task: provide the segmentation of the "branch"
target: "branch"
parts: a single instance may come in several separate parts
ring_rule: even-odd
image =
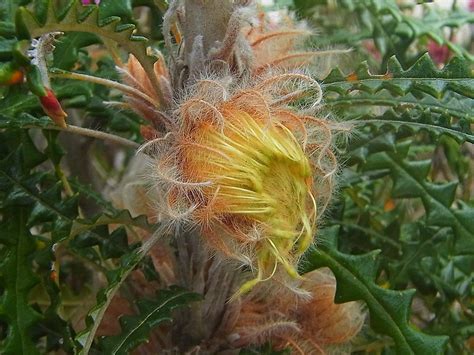
[[[141,146],[137,143],[132,141],[125,138],[108,133],[91,129],[70,125],[64,128],[59,126],[53,125],[49,125],[51,126],[41,127],[41,129],[54,130],[64,131],[69,133],[76,134],[93,138],[110,142],[134,149],[137,149]],[[30,125],[26,125],[25,128],[38,128],[38,126]]]
[[[59,78],[76,80],[85,81],[102,85],[122,91],[123,93],[131,95],[142,99],[150,103],[155,107],[160,105],[153,99],[147,95],[140,91],[130,86],[111,80],[90,75],[78,73],[63,71],[56,70],[51,72],[51,77],[55,78]]]

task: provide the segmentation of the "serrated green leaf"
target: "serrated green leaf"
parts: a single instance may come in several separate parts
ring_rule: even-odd
[[[426,132],[437,138],[442,135],[448,136],[460,143],[466,142],[474,143],[474,134],[468,121],[461,119],[456,122],[448,117],[441,115],[436,115],[429,112],[416,113],[409,110],[399,113],[392,110],[388,110],[381,115],[365,114],[352,118],[355,125],[367,125],[374,127],[375,131],[379,131],[386,132],[390,130],[398,132],[404,131],[406,135],[421,132]]]
[[[416,162],[414,163],[402,159],[394,153],[383,153],[378,153],[369,158],[368,162],[365,168],[369,170],[374,169],[386,169],[390,171],[395,184],[394,197],[400,197],[421,198],[427,214],[427,223],[431,225],[451,227],[458,239],[457,250],[464,253],[474,253],[474,224],[470,218],[474,213],[473,208],[466,205],[463,209],[456,208],[451,206],[453,201],[456,183],[452,183],[435,185],[428,182],[424,179],[425,170],[421,175]]]
[[[137,302],[137,305],[139,314],[132,316],[123,316],[120,320],[122,331],[120,335],[105,337],[101,342],[103,351],[108,354],[112,354],[123,355],[127,354],[137,346],[147,340],[152,329],[165,322],[169,322],[173,320],[171,311],[176,308],[185,306],[192,302],[200,300],[201,296],[177,287],[173,287],[169,290],[160,290],[155,299],[151,300],[144,299]]]
[[[104,214],[97,216],[94,220],[90,221],[78,219],[74,221],[71,231],[71,237],[73,237],[88,230],[90,230],[102,225],[117,224],[128,226],[133,226],[138,227],[150,232],[153,231],[153,226],[148,223],[146,216],[142,215],[137,217],[132,217],[128,210],[123,210],[112,215],[108,215]]]
[[[414,329],[409,323],[410,306],[414,291],[395,291],[384,289],[375,284],[374,278],[378,269],[376,252],[363,255],[347,255],[339,252],[333,248],[321,245],[309,252],[306,259],[305,272],[322,267],[329,267],[337,278],[336,302],[343,302],[361,300],[365,301],[370,311],[371,324],[374,330],[393,337],[398,354],[442,354],[448,337],[429,336]]]
[[[389,59],[387,73],[383,75],[372,75],[368,70],[367,63],[363,63],[355,72],[346,76],[338,69],[334,69],[323,81],[323,90],[327,92],[333,92],[345,95],[354,90],[359,90],[371,94],[376,93],[384,89],[393,94],[398,96],[407,95],[408,93],[421,92],[439,98],[448,90],[470,98],[474,98],[474,81],[470,67],[470,63],[460,58],[455,57],[442,69],[437,69],[430,58],[428,54],[424,54],[414,65],[404,71],[401,65],[395,56]]]
[[[35,246],[26,224],[28,216],[27,207],[12,209],[8,211],[2,211],[2,222],[0,226],[1,241],[7,241],[7,248],[2,248],[1,252],[0,273],[0,281],[3,291],[0,301],[0,316],[6,322],[8,329],[8,334],[0,343],[3,354],[13,355],[20,354],[40,354],[32,338],[31,328],[41,319],[41,315],[30,306],[28,297],[31,290],[39,281],[33,272],[31,254],[35,251]]]
[[[153,64],[157,58],[152,57],[147,54],[147,39],[133,34],[135,26],[118,27],[118,23],[121,21],[120,17],[108,17],[99,21],[99,7],[95,6],[90,6],[84,7],[79,0],[77,1],[71,0],[65,8],[61,15],[54,9],[53,0],[43,0],[47,15],[43,23],[30,11],[23,7],[18,9],[16,17],[17,29],[23,33],[28,34],[33,37],[37,37],[47,33],[60,31],[65,32],[83,32],[95,34],[104,39],[114,41],[124,48],[127,52],[133,54],[142,65],[146,72],[153,72]],[[161,92],[159,84],[152,75],[150,79],[154,88],[157,92]]]
[[[426,131],[437,137],[441,134],[445,134],[455,139],[459,142],[474,142],[474,135],[471,128],[474,117],[472,113],[474,89],[474,83],[469,63],[458,58],[454,58],[443,70],[436,69],[429,57],[425,55],[409,69],[403,70],[399,62],[394,58],[390,59],[388,73],[384,75],[370,75],[366,64],[361,65],[355,72],[346,77],[338,70],[333,70],[325,80],[327,107],[346,109],[342,113],[346,120],[358,121],[362,124],[368,124],[378,129],[391,129],[396,131],[417,132],[421,130]],[[388,106],[392,109],[380,114],[380,106]]]
[[[436,99],[431,96],[425,96],[420,99],[415,97],[411,94],[403,95],[399,97],[393,95],[384,90],[374,94],[369,94],[363,93],[356,95],[341,95],[335,98],[328,97],[325,102],[326,106],[336,110],[341,109],[347,110],[349,108],[354,109],[354,107],[390,107],[395,110],[404,112],[406,111],[411,113],[415,110],[423,112],[429,111],[429,113],[440,114],[450,117],[472,121],[474,117],[471,112],[474,110],[474,100],[460,96],[454,97],[453,96],[440,99]]]

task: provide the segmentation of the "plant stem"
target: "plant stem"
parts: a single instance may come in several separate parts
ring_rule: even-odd
[[[85,81],[102,85],[112,88],[116,89],[125,93],[133,96],[138,97],[150,103],[155,107],[157,107],[160,105],[156,101],[147,95],[140,91],[130,86],[114,81],[107,79],[89,75],[71,72],[59,71],[57,72],[51,72],[51,77],[76,80]]]
[[[59,126],[53,125],[44,127],[40,127],[43,129],[64,131],[69,133],[76,134],[110,142],[121,145],[131,148],[137,149],[140,145],[137,143],[122,137],[114,135],[109,133],[71,125],[69,125],[65,128]],[[26,128],[40,128],[37,126],[26,126]]]

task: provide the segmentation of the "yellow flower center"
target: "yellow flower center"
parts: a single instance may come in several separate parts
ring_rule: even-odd
[[[198,208],[205,208],[211,212],[214,220],[225,221],[236,231],[249,234],[251,230],[258,230],[258,235],[248,236],[248,240],[237,238],[242,246],[246,244],[254,244],[259,273],[258,278],[243,286],[242,292],[248,290],[266,274],[274,272],[278,263],[283,265],[290,275],[298,277],[293,265],[297,256],[307,249],[312,239],[316,209],[315,201],[311,193],[312,181],[312,171],[309,161],[300,145],[290,130],[279,122],[265,122],[242,111],[233,111],[224,113],[225,122],[208,124],[196,127],[186,141],[188,147],[185,151],[185,174],[188,179],[200,182],[210,181],[210,185],[203,188],[202,193],[204,197]]]

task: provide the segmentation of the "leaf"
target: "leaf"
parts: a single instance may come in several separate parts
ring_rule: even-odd
[[[69,33],[59,38],[58,42],[56,43],[54,53],[55,53],[54,58],[53,66],[60,69],[69,70],[74,66],[78,59],[79,54],[79,50],[83,47],[98,43],[101,41],[94,35],[86,33],[77,33]]]
[[[157,295],[156,299],[150,300],[143,299],[137,302],[137,306],[139,314],[132,316],[124,316],[120,318],[120,322],[122,330],[121,334],[113,336],[105,337],[101,342],[103,351],[108,354],[127,354],[140,344],[147,340],[151,331],[156,327],[165,322],[169,322],[173,320],[171,312],[173,309],[185,306],[191,302],[200,300],[201,296],[177,287],[173,287],[169,290],[160,290]]]
[[[99,5],[101,18],[105,18],[113,16],[117,16],[128,21],[132,20],[132,0],[115,0],[113,1],[101,1]]]
[[[473,57],[469,52],[446,37],[445,33],[443,32],[446,27],[453,28],[458,28],[465,24],[474,22],[474,16],[470,13],[458,7],[449,11],[445,11],[439,10],[434,7],[423,7],[423,16],[419,18],[414,16],[407,15],[393,0],[357,0],[357,6],[368,9],[372,16],[379,24],[379,26],[375,26],[373,35],[376,43],[385,41],[390,42],[390,37],[395,36],[399,37],[397,42],[391,42],[391,51],[395,51],[400,52],[408,50],[409,46],[417,39],[425,37],[430,38],[440,45],[445,45],[456,54],[463,56],[472,61]],[[383,54],[391,54],[385,51],[382,45],[379,48]],[[383,15],[390,15],[390,18],[384,18]]]
[[[419,38],[423,36],[427,36],[436,42],[441,45],[445,45],[457,55],[461,55],[472,61],[474,57],[467,51],[459,45],[447,38],[443,32],[445,28],[458,28],[466,24],[474,22],[474,15],[458,7],[449,11],[438,11],[436,8],[428,6],[424,8],[426,12],[424,14],[421,18],[411,17],[402,14],[402,20],[405,26],[410,28],[408,33],[411,34],[411,39]],[[400,32],[402,26],[397,26],[397,32]]]
[[[26,132],[22,132],[22,144],[23,152],[20,150],[13,153],[0,163],[0,186],[7,191],[2,197],[0,207],[7,208],[11,206],[24,206],[30,208],[26,226],[30,228],[34,226],[38,227],[38,233],[44,233],[51,236],[51,243],[56,243],[68,238],[72,224],[78,213],[78,196],[62,197],[63,186],[61,181],[57,181],[56,177],[44,172],[35,172],[29,170],[45,160],[45,156],[37,151]]]
[[[385,91],[381,91],[374,94],[367,94],[363,93],[356,95],[346,95],[335,98],[326,98],[325,105],[333,109],[343,108],[344,109],[365,106],[378,106],[391,107],[395,110],[406,112],[414,112],[418,111],[436,114],[441,114],[447,117],[451,117],[468,121],[474,119],[471,113],[474,108],[474,100],[460,96],[452,96],[445,99],[436,99],[431,96],[427,96],[420,98],[416,98],[412,93],[401,96],[394,96]]]
[[[75,1],[71,0],[60,15],[54,8],[53,0],[41,0],[46,9],[47,16],[44,21],[40,21],[33,13],[24,7],[19,8],[17,15],[17,28],[24,37],[38,37],[46,33],[62,31],[63,32],[82,32],[91,33],[97,35],[106,41],[110,40],[115,42],[121,46],[129,53],[133,54],[147,72],[153,72],[153,64],[157,58],[152,57],[147,54],[147,39],[143,37],[134,35],[135,25],[131,24],[120,24],[121,18],[116,16],[108,17],[99,21],[100,15],[99,7],[95,6],[82,6],[80,1]],[[151,76],[152,84],[157,92],[160,92],[160,84]]]
[[[22,0],[11,0],[7,1],[2,1],[0,4],[0,20],[6,22],[11,22],[14,17],[15,12],[21,3],[22,3],[26,2]]]
[[[8,331],[6,338],[1,341],[2,354],[40,354],[33,341],[31,329],[41,319],[41,315],[30,306],[28,297],[31,290],[39,281],[32,270],[32,260],[31,255],[35,250],[34,240],[27,228],[28,209],[24,207],[14,209],[2,210],[2,221],[0,225],[0,242],[5,245],[0,250],[1,259],[0,264],[0,281],[3,291],[0,300],[0,316],[6,323]]]
[[[32,207],[32,212],[27,224],[32,225],[52,216],[64,220],[68,222],[72,222],[73,217],[76,213],[76,197],[66,203],[60,200],[61,189],[60,185],[56,184],[46,190],[40,191],[37,187],[45,180],[46,175],[42,173],[36,173],[22,177],[15,166],[10,166],[12,160],[10,159],[0,165],[0,175],[3,181],[2,186],[8,186],[9,192],[6,196],[3,203],[5,207],[19,204]]]
[[[383,75],[372,75],[369,71],[367,63],[363,63],[352,73],[346,76],[338,69],[333,69],[329,75],[323,80],[323,90],[327,92],[332,92],[342,95],[346,95],[353,91],[358,90],[370,94],[374,94],[384,89],[396,96],[408,95],[408,93],[417,94],[423,93],[438,99],[442,98],[446,91],[451,91],[463,96],[470,98],[474,98],[474,81],[469,62],[455,56],[442,70],[437,69],[428,54],[424,54],[413,66],[406,70],[403,70],[401,65],[395,56],[390,58],[388,64],[387,73]]]
[[[426,223],[429,225],[452,228],[457,238],[456,246],[456,250],[462,253],[474,253],[474,223],[472,223],[474,216],[474,208],[467,206],[452,207],[457,182],[453,182],[442,184],[436,184],[426,181],[426,176],[430,170],[431,161],[407,161],[397,154],[382,152],[373,155],[369,158],[365,167],[366,170],[385,169],[389,171],[394,182],[393,193],[393,197],[398,198],[420,198],[426,210]]]
[[[109,285],[98,293],[97,299],[97,303],[89,312],[86,319],[86,328],[76,335],[75,340],[80,349],[79,354],[88,354],[94,340],[98,328],[108,306],[120,287],[127,277],[139,264],[159,239],[164,231],[163,228],[159,228],[140,248],[136,248],[131,252],[123,255],[120,260],[120,266],[108,274]]]
[[[2,38],[1,22],[0,24],[0,60],[6,60],[4,61],[10,60],[12,59],[13,53],[13,48],[17,41],[14,39],[6,39]]]
[[[106,200],[99,192],[93,190],[92,186],[83,184],[79,182],[77,178],[72,178],[70,182],[72,189],[81,195],[82,198],[86,198],[92,201],[103,209],[103,212],[108,215],[113,215],[120,212],[111,204],[111,202]]]
[[[97,216],[93,221],[82,220],[78,219],[74,221],[71,231],[71,237],[75,236],[86,231],[91,230],[99,226],[107,225],[112,224],[118,224],[128,226],[135,226],[150,232],[154,230],[152,226],[147,222],[147,217],[143,215],[136,217],[131,217],[129,210],[122,210],[110,215],[104,214]]]
[[[429,112],[411,112],[408,110],[401,113],[397,113],[392,110],[388,110],[381,115],[375,115],[370,114],[360,115],[353,118],[353,124],[357,125],[368,125],[375,128],[373,132],[385,132],[392,130],[399,132],[403,131],[405,136],[409,134],[418,133],[423,130],[438,139],[440,135],[446,135],[454,139],[460,143],[466,142],[474,143],[474,134],[471,129],[470,123],[463,119],[456,121],[443,115],[436,115]]]
[[[13,117],[0,114],[0,128],[8,128],[12,129],[17,128],[33,128],[31,127],[43,128],[51,126],[51,119],[45,117],[41,117],[37,118],[27,113],[23,113],[16,117]]]
[[[396,54],[404,63],[408,63],[416,53],[412,49],[423,45],[429,40],[433,41],[442,46],[446,46],[450,51],[471,61],[474,59],[471,53],[456,42],[455,37],[448,37],[447,33],[456,33],[456,30],[469,23],[474,23],[474,15],[458,6],[448,10],[441,9],[435,3],[425,7],[417,4],[424,2],[429,3],[433,2],[423,0],[403,3],[403,7],[393,0],[341,0],[331,3],[326,0],[317,1],[303,0],[294,0],[295,5],[305,11],[299,11],[323,30],[323,34],[316,36],[313,41],[318,47],[324,47],[342,44],[354,47],[359,47],[360,51],[373,56],[374,50],[366,47],[367,41],[371,39],[382,56],[384,60]]]
[[[29,182],[24,175],[31,169],[44,161],[46,157],[37,150],[30,137],[23,132],[1,133],[0,144],[2,150],[8,146],[8,141],[13,138],[16,145],[14,151],[9,153],[0,163],[0,197],[0,262],[0,317],[5,324],[7,329],[6,337],[0,341],[3,354],[35,354],[40,353],[34,344],[33,329],[43,316],[29,305],[29,295],[32,288],[38,284],[39,280],[33,270],[33,259],[36,248],[36,239],[31,235],[28,223],[31,218],[33,205],[28,194],[13,182],[19,179],[25,185],[31,186],[31,183],[38,183],[39,175],[31,176]]]
[[[31,114],[36,111],[40,116],[44,115],[39,102],[38,98],[27,91],[23,88],[16,88],[10,92],[7,96],[1,99],[0,114],[0,123],[3,128],[24,128],[29,125],[41,128],[47,125],[47,121],[51,126],[51,120],[43,117],[36,117]],[[58,98],[63,100],[76,98],[82,96],[90,99],[93,95],[91,89],[91,85],[83,82],[66,83],[62,82],[54,85],[53,86]],[[66,103],[65,107],[71,106]]]
[[[411,133],[425,130],[437,137],[441,134],[446,134],[460,142],[468,141],[473,143],[474,137],[471,127],[474,117],[472,113],[474,108],[474,83],[469,63],[456,57],[441,70],[436,69],[429,56],[425,55],[418,60],[413,66],[406,70],[402,69],[400,64],[394,57],[390,59],[387,73],[383,75],[371,75],[366,63],[362,65],[353,73],[345,76],[338,69],[334,69],[324,81],[323,86],[325,90],[325,103],[328,108],[337,109],[344,119],[374,126],[379,130],[386,127],[397,130],[408,128]],[[386,107],[391,108],[382,113],[379,112]]]
[[[442,354],[448,338],[444,337],[427,335],[415,330],[409,323],[410,305],[414,294],[414,290],[402,291],[395,291],[382,288],[375,284],[375,279],[378,269],[377,256],[379,252],[375,251],[362,255],[348,255],[337,251],[335,246],[321,245],[307,253],[305,272],[322,267],[330,267],[337,280],[336,302],[341,303],[358,300],[364,300],[370,312],[371,327],[378,332],[391,336],[395,343],[397,354]],[[334,227],[332,233],[337,232],[338,227]]]

